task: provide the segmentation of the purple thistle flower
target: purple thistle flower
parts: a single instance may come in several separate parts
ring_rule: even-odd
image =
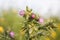
[[[10,37],[14,38],[14,34],[15,36],[14,32],[10,32]]]
[[[25,12],[26,11],[22,10],[18,13],[22,16],[24,16]]]
[[[39,18],[39,22],[42,23],[44,22],[44,19],[43,18]]]
[[[32,14],[31,17],[34,18],[35,18],[35,14]]]

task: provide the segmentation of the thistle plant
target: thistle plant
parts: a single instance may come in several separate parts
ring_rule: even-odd
[[[12,10],[10,10],[6,12],[7,11],[3,12],[5,11],[1,12],[3,13],[2,20],[0,17],[0,40],[55,40],[56,34],[56,32],[55,32],[57,28],[57,26],[55,25],[57,21],[56,20],[58,19],[54,18],[49,19],[51,18],[47,19],[46,19],[40,16],[35,13],[34,13],[32,9],[28,8],[28,7],[27,5],[26,10],[22,10],[18,12],[16,10],[12,12]],[[16,12],[15,13],[15,11],[16,11]]]
[[[56,36],[54,29],[56,28],[56,26],[54,26],[55,25],[55,21],[53,20],[52,21],[49,21],[49,22],[47,21],[46,22],[44,21],[45,19],[39,16],[39,17],[37,17],[38,15],[37,15],[34,13],[32,12],[32,9],[30,9],[27,6],[25,11],[23,11],[19,13],[25,20],[24,20],[24,24],[23,27],[21,29],[22,31],[21,32],[24,32],[25,40],[33,40],[34,39],[34,40],[40,40],[43,35],[43,37],[48,37],[51,38],[52,40],[54,40],[54,37],[52,37],[52,35]],[[23,14],[23,16],[21,14]],[[53,34],[51,35],[51,34]],[[52,33],[53,32],[53,33]]]

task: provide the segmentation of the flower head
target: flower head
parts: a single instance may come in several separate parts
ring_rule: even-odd
[[[44,22],[44,19],[43,18],[39,18],[39,22],[42,23]]]
[[[10,37],[14,38],[14,34],[15,36],[14,32],[10,32]]]
[[[24,16],[25,12],[26,11],[22,10],[18,13],[22,16]]]
[[[4,32],[3,28],[4,27],[0,26],[0,32]]]
[[[31,17],[34,18],[35,18],[35,14],[32,13]]]

